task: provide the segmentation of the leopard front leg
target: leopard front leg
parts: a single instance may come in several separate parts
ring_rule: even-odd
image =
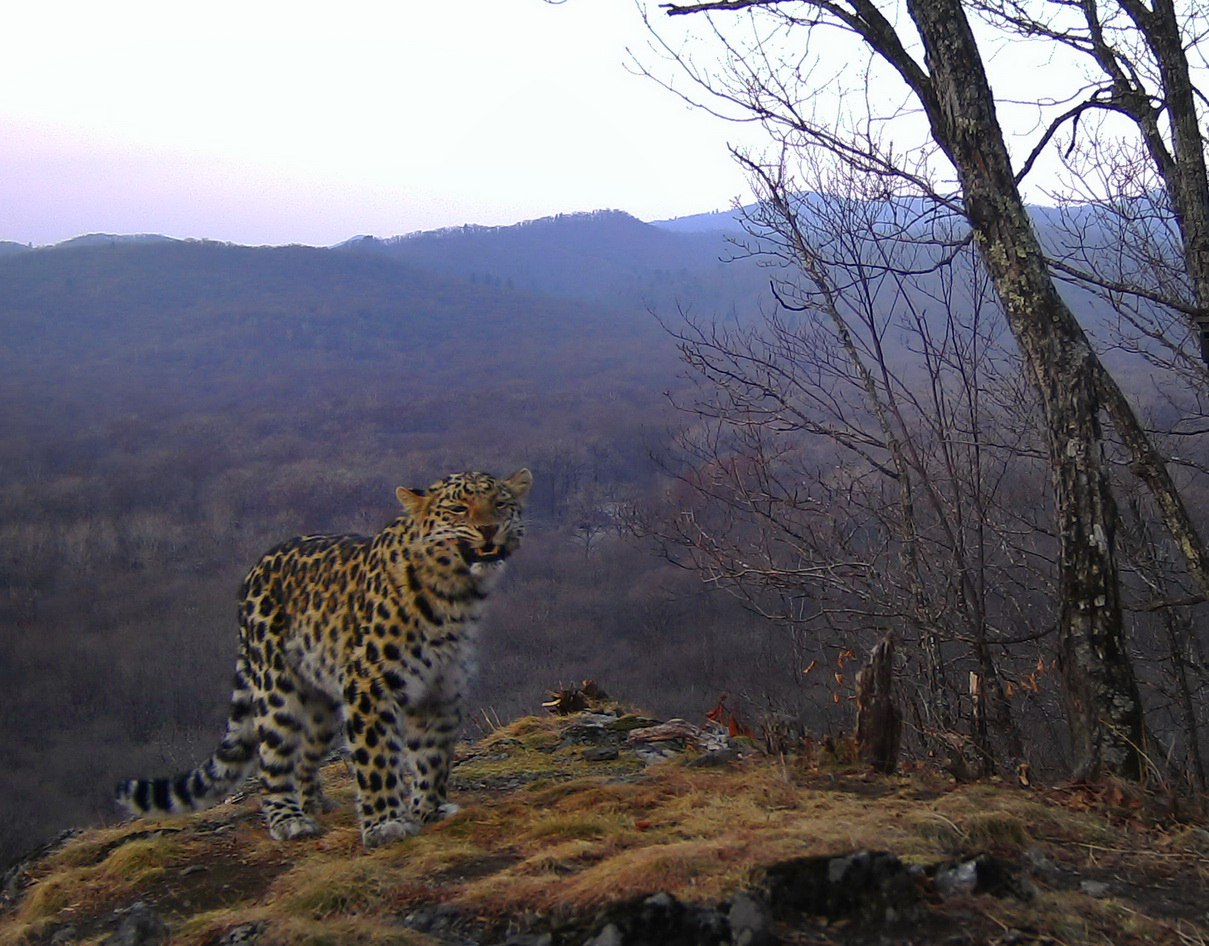
[[[399,710],[395,699],[382,684],[355,679],[346,686],[344,694],[347,738],[357,785],[357,811],[364,846],[370,848],[414,835],[420,830],[419,821],[408,817],[408,807],[403,796],[403,745],[399,730]]]
[[[447,802],[447,789],[454,745],[462,720],[460,703],[442,701],[404,709],[405,756],[412,780],[409,807],[411,819],[418,823],[434,822],[451,816],[459,810],[458,805]]]

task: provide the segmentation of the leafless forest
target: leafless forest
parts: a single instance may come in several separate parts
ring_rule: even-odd
[[[268,545],[301,532],[372,531],[394,515],[393,490],[466,468],[535,471],[530,536],[491,612],[477,694],[477,726],[537,709],[546,688],[587,677],[651,712],[699,717],[722,697],[755,728],[765,718],[835,737],[852,727],[852,678],[862,654],[889,630],[898,635],[908,751],[968,777],[1030,764],[1039,777],[1062,778],[1071,768],[1055,642],[1057,549],[1038,409],[983,272],[974,259],[909,285],[894,275],[929,268],[899,263],[845,272],[839,265],[909,248],[833,244],[826,277],[868,287],[857,305],[834,310],[861,359],[819,315],[815,288],[786,268],[786,228],[752,217],[748,237],[726,216],[687,233],[607,213],[334,248],[245,248],[202,243],[100,241],[0,256],[0,452],[0,684],[5,694],[0,732],[7,758],[0,798],[0,864],[60,828],[109,815],[109,786],[120,777],[195,763],[220,735],[235,652],[234,595],[243,572]],[[1119,541],[1130,646],[1142,686],[1155,779],[1204,789],[1208,683],[1206,607],[1186,578],[1122,451],[1110,443],[1113,476],[1125,497]],[[1166,429],[1184,499],[1204,529],[1209,506],[1203,408],[1154,364],[1154,343],[1086,292],[1071,299],[1150,424]],[[852,234],[851,213],[899,214],[863,194],[811,209],[813,233]]]

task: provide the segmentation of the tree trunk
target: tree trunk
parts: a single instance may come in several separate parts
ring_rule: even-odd
[[[892,679],[894,648],[892,639],[888,634],[872,651],[868,661],[857,674],[855,680],[855,692],[857,711],[855,739],[859,758],[871,764],[876,771],[888,774],[896,770],[901,736],[901,714],[893,700]]]
[[[978,49],[959,0],[908,0],[908,10],[920,31],[931,79],[919,90],[936,139],[958,171],[971,228],[1006,312],[1009,325],[1025,356],[1045,415],[1060,542],[1060,655],[1078,777],[1093,778],[1105,772],[1137,779],[1142,774],[1143,717],[1140,697],[1125,644],[1115,552],[1117,513],[1102,453],[1096,357],[1072,313],[1059,296],[1046,267],[1044,255],[1018,191]]]

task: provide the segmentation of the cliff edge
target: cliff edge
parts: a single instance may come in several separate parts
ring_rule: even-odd
[[[718,727],[652,720],[616,709],[518,719],[459,751],[451,792],[462,812],[406,841],[366,853],[354,825],[350,773],[339,758],[324,767],[325,790],[340,807],[323,817],[323,836],[289,843],[271,842],[260,821],[255,791],[206,812],[174,820],[130,822],[75,832],[9,870],[0,889],[0,946],[314,944],[517,946],[632,946],[814,944],[1203,944],[1209,941],[1209,830],[1146,797],[1119,787],[1030,789],[995,783],[960,784],[927,770],[885,777],[820,753],[773,757]]]

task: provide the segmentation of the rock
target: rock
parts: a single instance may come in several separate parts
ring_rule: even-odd
[[[616,716],[604,713],[583,712],[573,716],[563,729],[560,747],[585,745],[584,758],[588,761],[608,761],[618,758],[623,749],[630,751],[642,762],[649,764],[675,756],[689,746],[703,753],[692,765],[722,764],[737,757],[737,752],[724,730],[714,727],[704,729],[678,718],[662,722],[635,715]]]
[[[726,917],[729,927],[732,946],[769,946],[773,942],[770,930],[771,918],[769,909],[763,901],[748,893],[739,893],[731,898],[726,913]]]
[[[1101,881],[1089,880],[1084,880],[1079,883],[1079,888],[1081,892],[1092,898],[1101,899],[1107,896],[1110,892],[1110,885]]]
[[[658,725],[659,721],[651,718],[631,713],[627,713],[615,718],[608,726],[612,731],[622,733]]]
[[[1011,897],[1028,902],[1036,895],[1035,887],[1012,865],[991,855],[981,854],[971,858],[940,865],[935,870],[933,881],[936,891],[945,898],[968,895],[988,894],[1000,898]]]
[[[626,946],[626,941],[620,929],[614,923],[609,923],[598,933],[589,939],[584,941],[584,946]]]
[[[775,917],[791,917],[794,913],[825,917],[834,920],[851,918],[873,923],[895,922],[915,919],[920,915],[919,894],[914,873],[895,856],[885,852],[861,851],[846,856],[797,858],[771,866],[764,873],[762,885]]]
[[[610,907],[599,915],[591,933],[582,941],[585,946],[729,946],[731,941],[728,923],[718,910],[682,903],[669,893],[659,893],[644,899]]]
[[[50,946],[66,946],[77,942],[77,931],[75,926],[70,924],[56,930],[50,938]]]
[[[217,946],[250,946],[256,942],[268,925],[262,921],[255,921],[242,924],[231,929],[218,941]]]
[[[938,893],[945,898],[962,895],[972,894],[977,884],[977,873],[975,864],[973,860],[943,866],[938,869],[934,881]]]
[[[464,925],[462,915],[454,908],[444,904],[438,904],[434,906],[424,906],[407,915],[403,920],[403,925],[438,939],[442,939],[460,930]]]
[[[584,712],[577,715],[562,731],[562,743],[566,745],[582,743],[596,743],[611,739],[615,731],[614,727],[619,718],[610,715],[589,713]]]
[[[649,765],[664,761],[676,755],[682,749],[667,743],[657,745],[640,745],[634,746],[633,750],[635,757],[645,764]]]
[[[152,906],[139,901],[123,911],[124,915],[115,932],[102,941],[102,946],[161,946],[167,942],[169,931],[167,926]]]

